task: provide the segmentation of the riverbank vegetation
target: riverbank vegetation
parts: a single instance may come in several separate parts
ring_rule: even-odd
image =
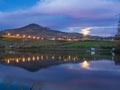
[[[70,49],[87,48],[93,47],[102,48],[110,48],[115,47],[115,42],[113,41],[79,41],[73,42],[61,41],[53,40],[55,41],[51,40],[36,40],[22,39],[6,38],[1,38],[0,41],[0,48],[11,49],[11,48],[14,49],[20,49],[25,48],[23,49],[27,48],[26,49],[43,48],[47,48],[56,49],[54,48],[58,49],[56,48],[61,49],[61,48],[65,49],[69,48]]]

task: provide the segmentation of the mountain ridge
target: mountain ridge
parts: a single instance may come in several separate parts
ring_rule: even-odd
[[[19,28],[13,29],[8,29],[0,32],[3,34],[11,33],[11,34],[15,35],[16,34],[25,35],[40,36],[48,39],[51,38],[67,37],[73,38],[77,37],[75,38],[83,38],[84,36],[83,34],[77,33],[72,33],[64,32],[56,30],[53,30],[47,27],[40,26],[39,24],[31,23],[33,24],[29,24],[25,26]],[[92,37],[96,37],[98,36],[93,36],[87,35],[89,36],[85,36],[90,38]]]

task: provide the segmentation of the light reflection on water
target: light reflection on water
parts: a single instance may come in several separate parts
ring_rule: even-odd
[[[92,52],[84,53],[74,53],[76,52],[68,53],[61,53],[56,52],[44,53],[16,53],[8,55],[0,56],[0,90],[30,90],[31,87],[32,89],[33,90],[106,90],[106,88],[110,90],[119,90],[120,86],[119,84],[120,82],[120,68],[119,63],[120,65],[120,59],[119,55],[117,56],[114,54],[99,54],[93,51]]]
[[[86,60],[81,63],[80,64],[81,67],[87,69],[89,69],[90,63],[89,65],[89,61],[88,63]]]

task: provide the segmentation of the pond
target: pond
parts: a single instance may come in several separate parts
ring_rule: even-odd
[[[81,50],[83,51],[78,50],[66,51],[57,51],[43,50],[45,51],[35,52],[28,52],[8,51],[1,51],[0,54],[0,90],[108,90],[119,90],[120,88],[120,56],[113,53],[109,52],[103,50],[103,51],[87,50]]]

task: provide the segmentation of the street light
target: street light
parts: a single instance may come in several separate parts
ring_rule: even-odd
[[[15,35],[18,37],[21,35],[17,34]]]
[[[36,39],[35,35],[34,37],[33,35],[33,39]]]
[[[29,38],[31,38],[30,34],[28,37]]]
[[[10,36],[12,34],[8,33],[7,36]]]
[[[23,38],[27,37],[25,36],[27,35],[23,35]]]
[[[40,39],[40,37],[37,37],[37,39]]]

